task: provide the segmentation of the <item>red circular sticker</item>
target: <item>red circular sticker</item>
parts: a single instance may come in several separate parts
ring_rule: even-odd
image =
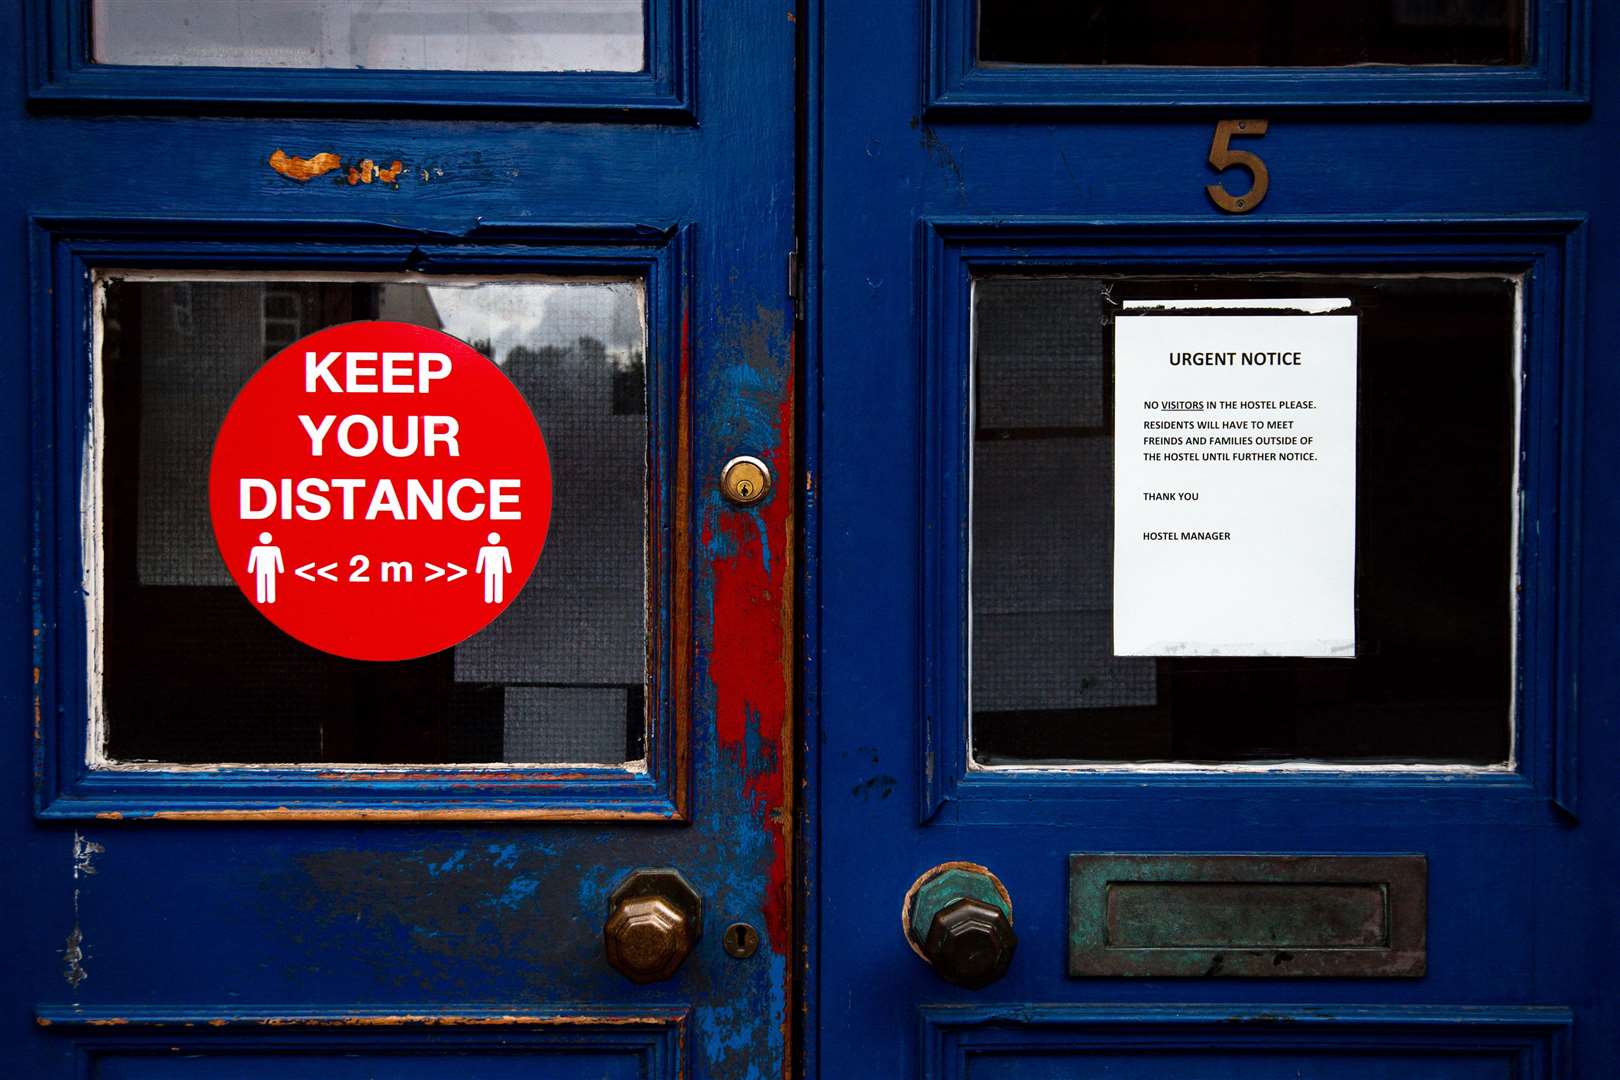
[[[527,581],[542,551],[553,499],[549,461],[541,431],[526,400],[495,363],[440,330],[377,320],[331,327],[301,339],[272,357],[239,392],[215,440],[210,477],[211,515],[218,548],[234,580],[255,607],[282,630],[322,651],[362,660],[404,660],[444,650],[478,632],[510,604]]]

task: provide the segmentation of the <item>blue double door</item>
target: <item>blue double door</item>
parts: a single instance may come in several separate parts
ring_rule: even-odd
[[[0,45],[16,62],[0,128],[26,155],[0,199],[12,257],[0,262],[13,348],[5,379],[0,697],[9,714],[2,1051],[11,1073],[43,1077],[1200,1077],[1590,1077],[1620,1063],[1608,969],[1620,952],[1610,884],[1617,840],[1612,539],[1616,320],[1603,299],[1617,280],[1612,80],[1599,62],[1620,44],[1584,2],[1359,3],[1316,15],[1245,3],[1220,12],[931,0],[913,5],[682,0],[562,5],[300,5],[299,20],[197,2],[36,3],[0,15]],[[447,331],[500,364],[545,431],[557,494],[535,578],[488,630],[432,657],[387,665],[334,657],[289,638],[256,613],[219,562],[207,516],[208,455],[229,402],[271,355],[327,326],[379,319]],[[1124,455],[1190,453],[1184,428],[1145,428],[1118,393],[1133,317],[1197,342],[1203,319],[1304,320],[1350,318],[1354,392],[1320,400],[1353,420],[1332,445],[1354,482],[1263,468],[1260,494],[1174,529],[1207,538],[1322,498],[1348,629],[1334,647],[1121,646],[1123,621],[1176,627],[1223,587],[1257,620],[1280,604],[1276,583],[1329,565],[1318,550],[1221,570],[1145,610],[1121,512],[1151,491],[1215,502],[1188,474],[1122,487]],[[1198,367],[1198,387],[1153,395],[1240,424],[1324,424],[1295,398],[1215,390],[1225,371]]]

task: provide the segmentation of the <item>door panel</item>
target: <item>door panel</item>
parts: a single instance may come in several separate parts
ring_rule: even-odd
[[[164,536],[162,548],[173,556],[205,537],[199,559],[212,566],[202,488],[169,479],[163,409],[145,409],[132,437],[146,451],[147,473],[119,466],[136,453],[112,442],[127,428],[123,386],[139,357],[126,348],[131,323],[108,282],[131,277],[241,285],[255,281],[316,282],[323,272],[277,270],[294,227],[253,222],[64,221],[36,218],[40,259],[61,280],[55,310],[42,304],[39,319],[60,315],[58,344],[70,354],[98,350],[82,372],[37,356],[35,383],[43,399],[85,400],[35,428],[38,458],[52,461],[63,490],[40,489],[58,522],[61,507],[77,508],[86,463],[108,498],[90,504],[86,531],[71,508],[44,563],[58,634],[39,643],[46,666],[62,665],[61,677],[41,682],[41,696],[90,719],[84,724],[61,722],[60,736],[46,741],[41,811],[48,815],[251,812],[318,816],[355,809],[386,816],[483,805],[495,817],[679,817],[687,811],[688,778],[678,764],[689,723],[679,680],[687,677],[691,627],[689,554],[690,510],[671,496],[689,482],[691,462],[679,452],[680,433],[693,427],[690,383],[678,371],[683,313],[691,302],[692,230],[679,227],[647,242],[628,230],[584,230],[573,244],[555,230],[536,230],[521,247],[512,228],[496,243],[396,245],[391,233],[359,229],[341,246],[313,225],[301,236],[311,266],[397,264],[394,274],[355,269],[310,318],[340,323],[381,304],[378,282],[403,280],[452,282],[468,296],[540,274],[554,282],[619,279],[640,294],[653,364],[645,376],[647,405],[640,500],[632,478],[627,514],[647,517],[647,584],[616,597],[583,569],[578,544],[570,554],[569,529],[604,512],[606,494],[578,495],[600,459],[577,458],[559,474],[558,497],[580,507],[573,525],[558,523],[563,543],[550,549],[555,578],[515,603],[514,617],[432,660],[386,669],[316,658],[232,607],[236,594],[189,587],[169,614],[171,630],[129,651],[117,618],[121,609],[151,634],[167,609],[119,608],[162,599],[158,589],[120,587],[140,577],[115,563],[122,536],[193,522],[190,531]],[[480,726],[520,719],[538,689],[567,690],[587,664],[601,669],[612,649],[627,671],[641,652],[645,683],[639,724],[631,722],[627,689],[624,725],[646,729],[639,753],[604,767],[510,770],[517,758],[471,753]],[[140,725],[149,711],[171,742],[193,740],[192,763],[212,738],[224,763],[232,736],[188,734],[189,729],[250,735],[255,712],[278,709],[281,757],[245,748],[239,757],[266,767],[167,770],[154,749],[137,764],[121,764],[110,711],[126,683],[136,688],[124,722]],[[561,632],[551,671],[510,696],[478,675],[513,635],[534,639],[534,662],[543,654],[535,608],[562,593],[564,610],[543,620]],[[234,676],[228,651],[157,673],[144,655],[177,655],[243,631],[263,634],[242,647],[273,651]],[[410,763],[352,736],[391,723],[415,746]],[[596,623],[642,606],[647,631],[615,646]],[[246,374],[225,375],[234,346],[206,337],[219,396],[235,393]],[[210,292],[192,287],[186,325],[208,329]],[[296,767],[302,754],[342,767],[317,784]],[[160,492],[167,517],[142,512],[141,484]],[[478,756],[480,767],[434,771],[409,768]],[[230,700],[231,721],[212,722],[203,707],[211,700]],[[100,329],[87,334],[76,313],[95,305],[103,312]],[[85,409],[99,418],[104,439],[86,444]],[[177,412],[190,418],[207,395],[197,386]],[[265,703],[261,688],[284,682],[299,686]],[[607,346],[588,335],[573,342],[580,356]],[[287,333],[279,317],[265,322],[262,335]],[[227,665],[220,675],[203,677],[208,662]],[[582,384],[566,400],[581,404]],[[387,794],[377,806],[364,792]]]
[[[1567,1014],[1553,1009],[1459,1011],[1344,1007],[1306,1011],[1281,1008],[1270,1016],[1290,1026],[1267,1026],[1262,1018],[1222,1009],[1181,1004],[1172,1006],[1047,1008],[1026,1010],[1016,1023],[988,1008],[939,1008],[923,1010],[925,1075],[953,1077],[1036,1077],[1049,1080],[1102,1076],[1248,1078],[1414,1077],[1549,1077],[1570,1075],[1570,1027]]]
[[[1596,464],[1615,384],[1596,361],[1617,327],[1587,296],[1616,273],[1605,169],[1613,166],[1599,77],[1590,114],[1479,109],[1503,88],[1478,72],[1211,70],[975,65],[967,2],[881,12],[827,4],[812,166],[812,351],[817,360],[811,699],[819,719],[819,1065],[824,1075],[961,1076],[1582,1075],[1612,1072],[1614,1016],[1600,1001],[1603,956],[1615,952],[1603,883],[1616,807],[1593,764],[1605,751],[1612,619],[1579,600],[1606,581],[1613,511]],[[1447,317],[1394,297],[1362,311],[1357,543],[1361,649],[1354,661],[1117,658],[1112,653],[1112,303],[1167,284],[1153,299],[1346,295],[1300,287],[1382,281],[1435,298],[1460,281],[1495,283]],[[956,916],[931,924],[943,939],[978,918],[987,942],[1017,937],[1005,976],[976,990],[947,982],[949,951],[907,927],[941,869],[956,875]],[[1271,179],[1263,204],[1222,211],[1205,187],[1243,193],[1249,177],[1208,165],[1219,121],[1269,119],[1264,136],[1232,142],[1260,156]],[[1379,952],[1404,924],[1401,963],[1361,968],[1306,954],[1337,943]],[[1399,914],[1384,864],[1419,868],[1427,912]],[[1153,883],[1148,899],[1070,867],[1129,867]],[[1280,869],[1296,857],[1327,868],[1326,891],[1297,888]],[[1237,890],[1209,856],[1256,858]],[[1006,893],[961,883],[977,867]],[[1604,29],[1571,52],[1604,55]],[[1163,105],[1243,102],[1242,112]],[[1381,99],[1388,108],[1311,110]],[[1531,79],[1539,46],[1510,79]]]
[[[290,1077],[329,1080],[377,1077],[463,1077],[492,1080],[543,1074],[565,1078],[659,1080],[689,1075],[690,1061],[685,1039],[691,1019],[683,1010],[652,1010],[642,1016],[568,1020],[542,1012],[508,1017],[474,1012],[437,1018],[352,1014],[345,1020],[316,1013],[244,1016],[201,1033],[172,1016],[142,1015],[132,1031],[94,1034],[86,1016],[47,1014],[53,1026],[62,1025],[79,1075],[130,1080]]]
[[[5,942],[6,1058],[18,1075],[424,1075],[782,1076],[792,1055],[792,484],[745,508],[721,497],[720,470],[737,454],[755,455],[780,479],[794,472],[791,310],[781,272],[793,240],[793,25],[779,10],[721,0],[703,47],[668,37],[690,6],[649,3],[641,74],[296,71],[81,66],[53,71],[37,50],[32,97],[18,87],[0,121],[10,142],[38,149],[41,167],[0,195],[13,246],[1,272],[18,346],[7,369],[6,614],[0,638],[15,660],[4,698],[32,731],[3,758],[17,798],[7,822],[6,907],[34,931]],[[128,397],[107,396],[97,346],[131,344],[126,308],[96,311],[97,274],[193,283],[188,307],[165,301],[176,333],[208,319],[264,339],[287,329],[289,293],[238,316],[209,315],[198,282],[341,282],[339,291],[294,290],[322,325],[382,311],[377,285],[619,281],[633,289],[630,326],[645,322],[645,408],[627,447],[591,437],[552,464],[580,535],[542,555],[535,600],[574,602],[575,628],[547,647],[532,617],[490,628],[525,640],[504,655],[560,665],[513,681],[536,693],[479,712],[485,746],[458,754],[445,741],[471,715],[432,698],[502,681],[456,660],[424,682],[383,667],[320,673],[319,659],[274,667],[234,628],[179,641],[172,627],[207,606],[208,587],[159,598],[176,610],[136,609],[106,686],[141,704],[156,741],[111,749],[121,768],[91,755],[101,683],[94,558],[104,540],[139,564],[142,523],[155,570],[198,550],[186,464],[206,476],[208,432],[162,440],[163,420],[207,422],[157,401],[121,451],[99,441]],[[675,867],[701,896],[703,933],[672,979],[639,985],[608,966],[603,937],[617,888],[636,867]],[[524,721],[606,725],[601,704],[544,691],[619,687],[618,750],[523,749]],[[581,580],[609,556],[635,566],[644,535],[646,584]],[[41,23],[0,14],[0,42],[19,61]],[[103,475],[137,482],[129,504],[93,482],[96,452],[126,454]],[[731,922],[758,929],[759,951],[734,959],[723,946]],[[615,499],[578,497],[593,469],[614,470]],[[561,314],[528,298],[523,322],[556,328]],[[287,704],[239,708],[244,683]],[[17,5],[82,20],[87,5]],[[588,387],[613,420],[612,379]],[[312,734],[310,704],[343,717]],[[609,328],[566,330],[608,347]],[[541,418],[567,443],[570,415]],[[584,538],[590,527],[613,530],[621,545]],[[252,732],[270,729],[277,739],[253,751]],[[677,103],[668,61],[684,63]],[[206,370],[223,380],[226,345]]]

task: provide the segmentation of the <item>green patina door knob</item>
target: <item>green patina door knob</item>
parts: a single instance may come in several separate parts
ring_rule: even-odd
[[[944,980],[969,988],[982,988],[1006,975],[1018,942],[1013,927],[1011,899],[999,880],[986,868],[972,863],[947,863],[929,870],[919,878],[908,893],[903,914],[907,938],[912,947]]]

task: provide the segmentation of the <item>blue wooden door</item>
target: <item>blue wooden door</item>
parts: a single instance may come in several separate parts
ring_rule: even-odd
[[[0,700],[13,721],[5,747],[3,1012],[2,1073],[22,1077],[733,1077],[783,1075],[790,1059],[793,946],[790,814],[794,475],[792,309],[783,276],[794,234],[794,21],[775,4],[665,0],[473,5],[29,0],[0,12],[5,141],[30,160],[3,193],[6,389]],[[484,633],[421,660],[376,663],[335,658],[280,634],[232,586],[207,531],[209,450],[226,406],[269,355],[326,325],[377,319],[425,325],[459,337],[498,363],[533,408],[549,443],[556,497],[545,555],[525,590]],[[701,905],[621,891],[640,868],[678,871]],[[726,499],[721,471],[737,455],[758,459],[776,486]],[[610,966],[603,937],[622,903],[618,960],[639,982]],[[378,588],[414,569],[396,559]]]
[[[1607,1077],[1620,1067],[1614,994],[1615,694],[1613,439],[1616,257],[1615,24],[1589,3],[1067,4],[948,0],[887,6],[828,0],[816,41],[809,174],[810,318],[807,702],[818,725],[810,995],[820,1076],[950,1077]],[[1196,642],[1120,655],[1115,510],[1143,493],[1114,485],[1123,455],[1162,452],[1125,431],[1114,391],[1132,309],[1274,310],[1334,297],[1359,327],[1352,518],[1334,541],[1354,545],[1354,656],[1210,655]],[[1188,389],[1163,400],[1223,410],[1219,368],[1185,367]],[[1196,586],[1145,615],[1170,621],[1204,589]]]

